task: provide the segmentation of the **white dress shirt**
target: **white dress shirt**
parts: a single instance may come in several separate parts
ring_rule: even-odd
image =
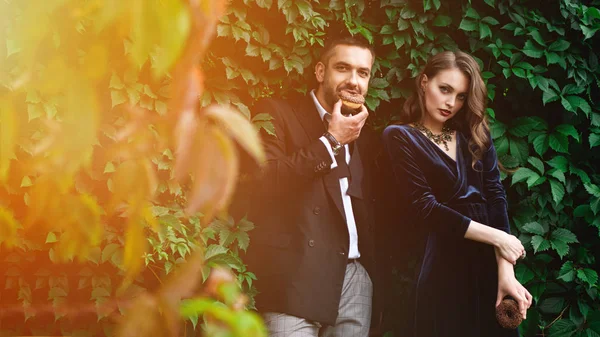
[[[349,235],[349,247],[348,258],[353,259],[361,257],[358,248],[358,235],[350,196],[347,193],[349,185],[347,177],[343,177],[339,179],[340,185],[340,189]],[[337,162],[333,153],[333,150],[330,144],[323,135],[320,139],[328,150],[332,160],[331,169],[337,168]],[[327,113],[328,113],[321,105],[315,95],[313,89],[310,93],[322,121]],[[346,162],[349,164],[351,156],[348,145],[345,143]]]

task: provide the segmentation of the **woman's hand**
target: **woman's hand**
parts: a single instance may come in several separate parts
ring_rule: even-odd
[[[525,250],[522,244],[518,238],[513,235],[505,233],[505,232],[498,230],[499,236],[495,243],[496,250],[503,258],[509,262],[514,265],[519,258],[525,254]]]
[[[498,265],[498,288],[496,305],[496,308],[506,296],[510,296],[517,301],[523,319],[526,319],[527,309],[532,305],[532,297],[528,290],[517,281],[514,275],[513,267],[504,258],[500,257],[500,253],[498,249],[496,249],[496,253]]]

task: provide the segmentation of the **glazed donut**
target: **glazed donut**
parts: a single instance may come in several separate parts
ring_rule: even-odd
[[[358,94],[352,94],[345,92],[341,92],[337,94],[342,101],[343,107],[352,112],[356,112],[357,111],[361,108],[365,101],[364,97],[362,95]]]

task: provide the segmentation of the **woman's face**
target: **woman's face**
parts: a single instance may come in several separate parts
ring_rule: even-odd
[[[456,115],[457,112],[462,108],[466,101],[469,87],[469,79],[464,73],[457,68],[450,68],[452,69],[443,70],[437,73],[434,77],[429,78],[424,74],[421,83],[421,87],[424,91],[424,99],[425,111],[421,122],[426,126],[437,128],[441,128],[444,123]]]

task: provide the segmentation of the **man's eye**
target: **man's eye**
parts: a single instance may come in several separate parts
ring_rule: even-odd
[[[367,77],[369,76],[369,72],[363,71],[359,72],[359,74],[363,77]]]
[[[348,69],[344,66],[337,66],[336,69],[339,70],[345,70]]]

